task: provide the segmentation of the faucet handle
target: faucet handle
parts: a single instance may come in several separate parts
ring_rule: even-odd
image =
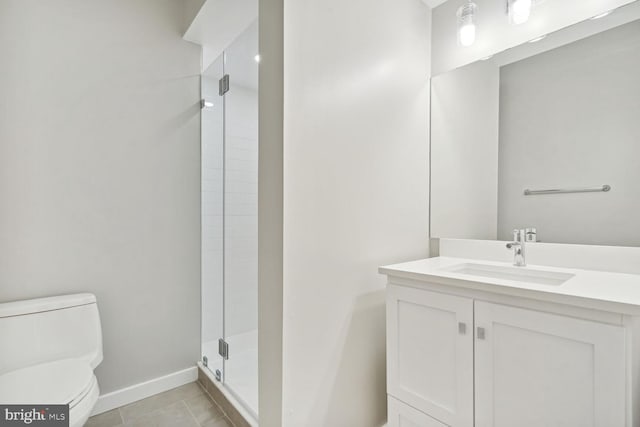
[[[526,238],[526,233],[525,229],[514,229],[513,232],[513,241],[516,242],[525,242]]]
[[[525,237],[527,242],[537,242],[537,232],[536,228],[532,228],[534,227],[530,228],[526,228],[525,233]]]

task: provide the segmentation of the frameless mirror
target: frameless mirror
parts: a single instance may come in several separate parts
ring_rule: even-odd
[[[640,246],[640,2],[636,1],[604,17],[583,22],[554,33],[534,43],[527,43],[466,66],[433,77],[431,119],[431,237],[450,238],[511,240],[513,228],[536,228],[538,242]]]

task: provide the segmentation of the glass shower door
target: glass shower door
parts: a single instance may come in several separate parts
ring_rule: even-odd
[[[202,360],[228,391],[257,419],[258,408],[257,271],[258,115],[258,43],[257,20],[246,29],[202,75],[202,327]]]
[[[225,51],[224,73],[229,76],[229,91],[225,94],[224,207],[224,307],[225,316],[224,327],[225,339],[229,347],[229,356],[225,363],[224,381],[229,390],[256,416],[258,411],[258,351],[257,332],[258,248],[257,244],[258,204],[258,40],[257,19]]]

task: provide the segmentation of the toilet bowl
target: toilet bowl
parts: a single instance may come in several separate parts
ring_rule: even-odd
[[[70,295],[13,302],[0,304],[0,340],[3,344],[0,350],[0,404],[40,405],[55,404],[69,405],[69,427],[78,427],[84,425],[91,413],[99,396],[99,389],[94,370],[102,360],[102,338],[100,320],[95,296],[91,294]]]

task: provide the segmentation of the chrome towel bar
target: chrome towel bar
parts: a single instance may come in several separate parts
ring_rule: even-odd
[[[596,187],[576,188],[556,189],[533,190],[525,189],[524,192],[524,196],[534,195],[553,194],[574,193],[597,192],[607,192],[611,190],[611,185],[604,185]]]

